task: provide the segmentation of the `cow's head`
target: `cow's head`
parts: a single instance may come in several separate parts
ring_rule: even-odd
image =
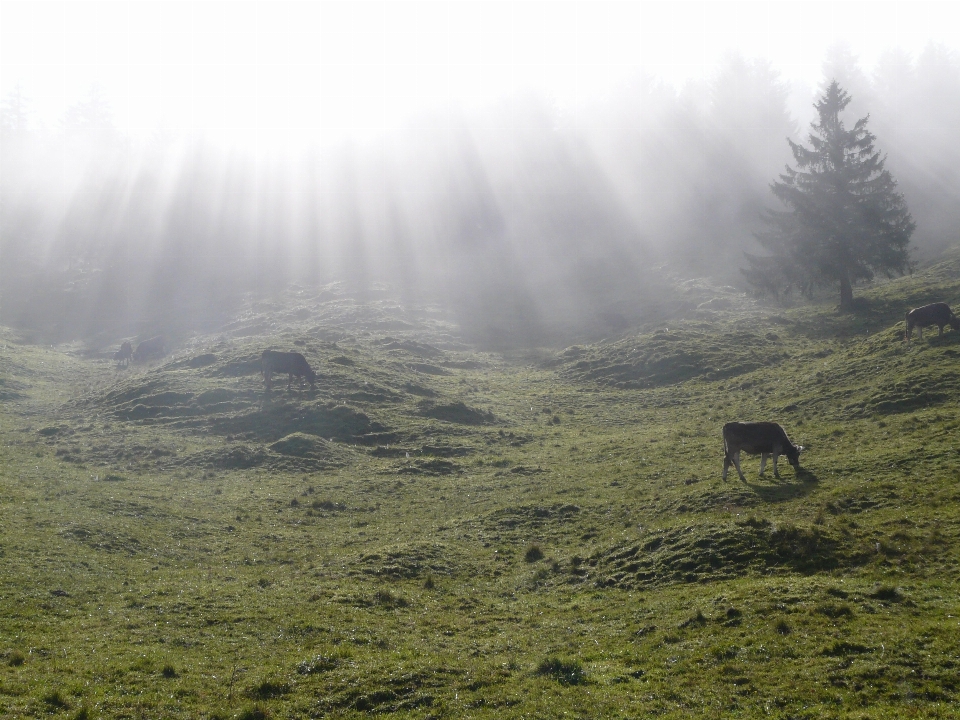
[[[799,454],[803,451],[803,447],[801,446],[788,445],[785,451],[786,456],[791,465],[795,468],[799,468]]]
[[[960,331],[960,319],[956,315],[952,315],[949,321],[951,328],[955,331]]]

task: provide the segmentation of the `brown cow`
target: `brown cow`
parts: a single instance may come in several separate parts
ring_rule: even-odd
[[[140,342],[137,347],[132,356],[134,360],[140,362],[152,357],[162,357],[165,353],[163,336],[156,336],[147,340]]]
[[[285,352],[270,350],[265,350],[261,357],[261,370],[267,390],[271,388],[271,373],[288,373],[288,390],[295,375],[298,379],[298,384],[302,386],[304,377],[308,380],[312,388],[315,388],[317,374],[310,367],[303,355],[297,352]]]
[[[113,359],[117,361],[117,368],[128,366],[133,353],[131,343],[125,340],[118,351],[114,354]]]
[[[780,478],[777,467],[778,456],[783,453],[795,469],[799,469],[799,455],[803,448],[792,443],[781,426],[773,422],[730,422],[723,426],[722,433],[725,454],[722,478],[726,480],[728,470],[731,464],[735,466],[741,480],[747,480],[740,469],[740,451],[761,455],[760,477],[764,472],[767,458],[772,455],[775,478]]]
[[[909,346],[913,328],[918,328],[919,337],[922,341],[922,327],[932,325],[938,325],[939,336],[942,336],[944,326],[948,324],[956,331],[960,331],[960,321],[947,304],[939,302],[916,308],[906,313],[905,318],[905,339]]]

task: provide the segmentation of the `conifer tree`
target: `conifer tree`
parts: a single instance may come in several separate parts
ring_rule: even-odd
[[[747,279],[760,290],[775,293],[793,286],[808,295],[817,286],[839,286],[841,309],[853,307],[853,284],[871,280],[878,272],[890,277],[910,270],[908,246],[915,224],[890,172],[884,168],[885,158],[874,147],[875,136],[867,129],[868,116],[858,120],[849,131],[839,116],[851,98],[834,80],[815,105],[819,118],[810,125],[809,148],[788,139],[797,167],[788,168],[770,188],[788,210],[766,212],[763,216],[767,229],[757,235],[758,242],[772,254],[765,256],[748,255],[749,266],[743,270]]]

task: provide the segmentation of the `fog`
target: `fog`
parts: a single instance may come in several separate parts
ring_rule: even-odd
[[[302,100],[295,107],[278,101],[261,112],[272,119],[245,135],[257,102],[238,109],[217,105],[217,122],[205,124],[195,105],[188,123],[145,123],[131,108],[137,79],[128,71],[127,94],[112,94],[92,71],[81,89],[62,81],[61,108],[49,111],[41,82],[25,70],[42,65],[43,57],[23,60],[8,48],[3,52],[0,163],[0,323],[34,331],[49,341],[83,338],[109,343],[120,337],[215,327],[252,295],[269,296],[293,285],[310,289],[333,284],[359,298],[388,294],[411,307],[430,303],[447,311],[469,337],[490,345],[563,343],[613,334],[662,313],[676,281],[697,277],[742,287],[743,252],[758,252],[754,236],[762,209],[776,204],[768,186],[791,159],[786,137],[803,141],[818,88],[835,77],[853,96],[847,123],[869,113],[871,126],[916,220],[915,256],[922,260],[957,242],[960,157],[954,129],[960,125],[960,62],[951,46],[925,41],[915,50],[872,47],[871,65],[843,38],[818,50],[816,75],[791,73],[755,48],[747,54],[713,37],[717,55],[685,75],[676,71],[683,59],[666,56],[590,65],[589,72],[561,63],[563,40],[578,41],[579,35],[561,33],[554,70],[519,80],[500,67],[469,94],[419,92],[406,72],[400,110],[385,112],[386,82],[372,98],[335,111],[321,81],[327,66],[371,65],[355,46],[371,18],[352,16],[331,41],[338,52],[319,58],[285,81]],[[561,5],[569,21],[630,35],[609,12],[591,18],[587,5]],[[479,62],[423,71],[455,79],[456,71],[483,73],[489,65]],[[167,94],[157,117],[182,117],[186,111]],[[7,38],[23,16],[1,5]],[[550,34],[540,27],[530,41],[546,53]],[[455,42],[449,16],[434,33]],[[238,41],[237,53],[265,53]],[[256,5],[257,22],[269,16],[269,7]],[[535,5],[540,17],[548,17],[552,5]],[[649,21],[637,38],[653,37]],[[311,122],[328,130],[310,135]],[[329,102],[310,104],[312,92]],[[225,18],[233,6],[217,6]],[[390,64],[381,56],[373,70]],[[372,2],[366,13],[386,7]]]

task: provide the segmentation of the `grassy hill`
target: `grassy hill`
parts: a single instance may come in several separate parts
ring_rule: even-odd
[[[215,335],[180,338],[168,358],[118,371],[104,351],[25,344],[12,329],[0,334],[0,713],[6,717],[412,717],[951,717],[960,698],[960,520],[960,333],[928,334],[908,348],[902,341],[904,310],[937,299],[960,305],[960,252],[923,271],[864,292],[856,314],[840,315],[831,307],[765,308],[728,292],[705,297],[688,317],[599,344],[511,356],[477,351],[437,309],[405,310],[387,298],[358,303],[332,289],[257,303]],[[746,482],[722,479],[721,425],[731,419],[774,419],[804,448],[799,473],[783,462],[780,477],[757,477],[759,459],[745,461]],[[257,358],[268,347],[301,351],[320,375],[316,389],[263,388]]]

